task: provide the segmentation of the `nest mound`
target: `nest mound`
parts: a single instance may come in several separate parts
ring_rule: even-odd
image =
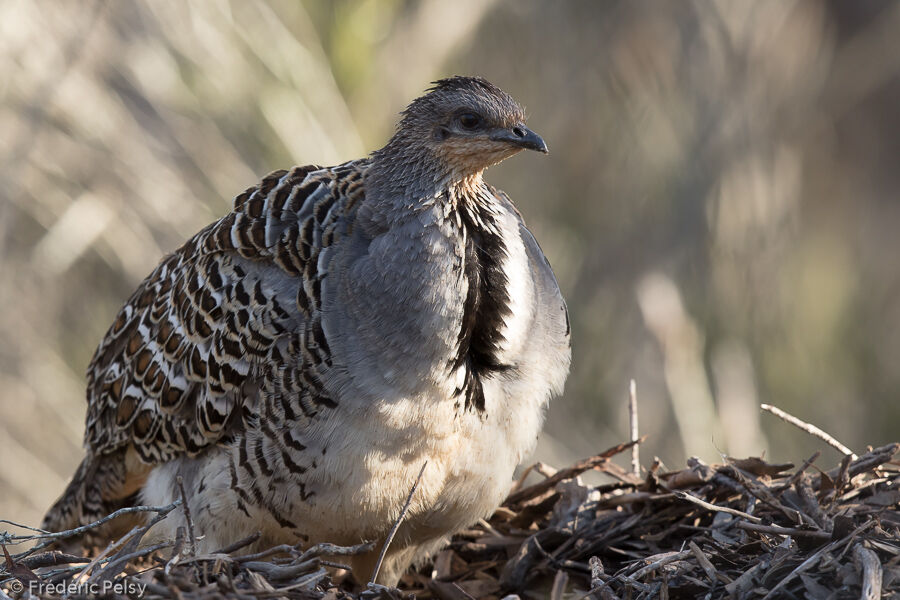
[[[612,599],[617,598],[797,598],[816,599],[900,597],[900,469],[891,461],[900,443],[872,449],[861,457],[846,456],[839,466],[824,472],[814,466],[818,453],[797,468],[791,464],[772,464],[753,457],[709,466],[693,458],[684,469],[665,472],[657,462],[640,478],[611,462],[612,457],[631,447],[634,442],[620,445],[560,471],[537,466],[543,480],[526,487],[521,482],[491,519],[459,534],[429,565],[405,574],[398,589],[371,585],[363,591],[336,582],[334,557],[372,548],[321,545],[305,550],[284,545],[253,555],[241,555],[241,549],[254,541],[253,537],[210,555],[194,555],[188,533],[158,547],[138,549],[138,542],[148,527],[135,530],[91,559],[47,550],[48,545],[66,534],[4,535],[6,544],[40,542],[28,550],[6,557],[6,572],[0,572],[1,587],[12,597],[94,596],[181,599],[231,598],[368,599],[435,598],[445,600],[488,598]],[[594,487],[583,485],[579,476],[587,470],[603,471],[617,482]],[[179,501],[167,507],[143,507],[159,519],[181,505]],[[160,549],[169,550],[170,560],[159,558]]]

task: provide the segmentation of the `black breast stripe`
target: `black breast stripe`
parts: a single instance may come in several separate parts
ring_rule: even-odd
[[[502,329],[506,318],[511,315],[508,280],[503,270],[503,261],[507,254],[505,243],[497,231],[494,215],[480,206],[478,202],[462,202],[459,208],[463,230],[459,233],[465,236],[464,273],[468,283],[468,289],[459,336],[458,352],[453,366],[466,368],[464,387],[456,392],[464,396],[465,410],[474,409],[482,413],[486,408],[481,379],[487,373],[502,371],[509,368],[498,359],[504,339]]]

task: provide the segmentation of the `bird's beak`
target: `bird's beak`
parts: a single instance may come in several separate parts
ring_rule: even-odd
[[[547,154],[549,149],[543,139],[535,132],[520,124],[507,129],[497,129],[490,136],[490,140],[506,142],[522,148],[541,152]]]

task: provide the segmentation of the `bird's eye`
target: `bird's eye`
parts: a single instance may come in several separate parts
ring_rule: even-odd
[[[468,130],[472,130],[478,127],[481,123],[481,117],[476,114],[472,113],[462,113],[458,118],[458,122],[462,128]]]

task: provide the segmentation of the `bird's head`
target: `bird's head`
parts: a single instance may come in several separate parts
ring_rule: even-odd
[[[483,78],[456,76],[435,82],[426,94],[414,100],[405,110],[394,137],[379,154],[393,154],[402,148],[421,154],[423,159],[439,162],[440,170],[456,178],[464,178],[481,173],[484,169],[526,149],[547,153],[547,145],[540,136],[526,127],[524,110],[511,96]]]

